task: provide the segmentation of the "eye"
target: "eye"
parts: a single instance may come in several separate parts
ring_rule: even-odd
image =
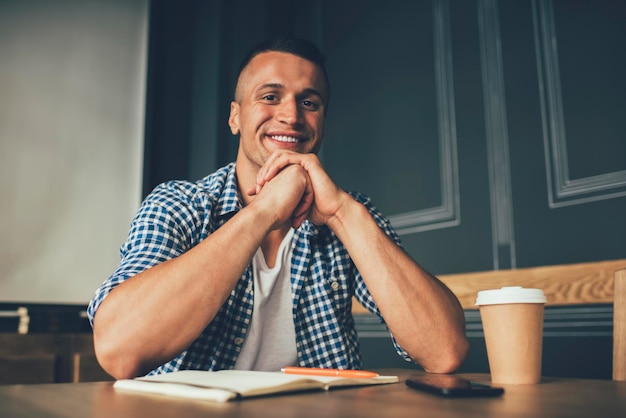
[[[267,94],[261,97],[265,101],[273,102],[277,100],[277,97],[275,95],[271,94]]]
[[[308,109],[313,110],[318,110],[320,106],[319,104],[313,101],[308,100],[305,100],[301,101],[302,106]]]

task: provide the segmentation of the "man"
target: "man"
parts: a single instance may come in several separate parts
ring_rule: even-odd
[[[442,283],[421,268],[401,248],[395,232],[364,195],[346,193],[329,178],[316,155],[321,145],[329,85],[321,53],[311,44],[303,40],[279,39],[256,47],[242,63],[228,122],[232,133],[240,138],[237,160],[196,183],[178,181],[161,184],[146,198],[132,223],[127,242],[121,247],[122,260],[115,273],[97,290],[88,310],[93,325],[96,354],[101,364],[113,377],[124,378],[183,369],[230,369],[276,370],[288,365],[347,369],[362,367],[351,311],[351,299],[353,295],[370,311],[380,316],[389,328],[398,353],[407,360],[416,362],[429,372],[449,373],[461,364],[469,347],[464,332],[464,315],[456,298]]]

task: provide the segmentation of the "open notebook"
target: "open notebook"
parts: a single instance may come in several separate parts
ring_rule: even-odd
[[[239,398],[301,391],[326,390],[337,387],[372,385],[394,383],[399,381],[397,376],[379,376],[371,378],[352,378],[298,375],[275,372],[269,372],[234,370],[208,371],[186,370],[132,379],[118,380],[113,384],[116,389],[174,396],[194,399],[223,402]]]

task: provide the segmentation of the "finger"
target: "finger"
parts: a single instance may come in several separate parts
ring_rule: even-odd
[[[257,184],[257,194],[259,189],[262,188],[266,183],[278,174],[283,169],[287,166],[293,164],[301,165],[300,161],[302,154],[286,151],[274,152],[266,161],[257,174],[256,182]]]
[[[294,217],[298,217],[305,216],[307,215],[313,203],[314,199],[312,194],[308,194],[308,195],[303,196],[303,198],[298,204],[294,210],[293,215]]]
[[[300,201],[294,210],[292,217],[292,225],[295,228],[299,227],[304,220],[309,216],[310,210],[313,205],[314,201],[314,194],[311,186],[309,182],[307,182],[307,186]]]

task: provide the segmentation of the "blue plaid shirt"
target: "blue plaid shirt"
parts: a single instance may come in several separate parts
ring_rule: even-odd
[[[327,226],[318,227],[306,220],[294,233],[291,278],[298,361],[301,366],[347,369],[361,369],[360,351],[351,310],[353,295],[370,311],[382,318],[359,273],[343,245]],[[234,162],[197,182],[173,181],[159,185],[144,201],[132,222],[127,241],[120,249],[121,261],[113,275],[104,282],[96,292],[88,307],[88,313],[91,324],[99,306],[112,289],[129,278],[155,265],[183,254],[227,222],[242,206],[239,196]],[[232,369],[240,352],[252,317],[253,303],[253,286],[252,269],[250,264],[213,320],[190,346],[170,361],[149,373],[154,374],[187,369],[211,370]],[[399,239],[387,220],[371,205],[368,198],[362,194],[352,193],[355,199],[365,205],[381,228],[400,245]],[[396,350],[406,361],[411,361],[407,353],[393,340]],[[178,303],[174,294],[171,303]]]

